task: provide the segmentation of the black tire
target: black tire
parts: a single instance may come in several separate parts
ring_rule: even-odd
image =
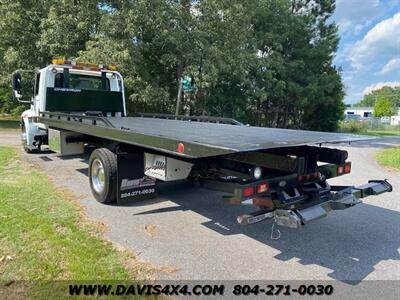
[[[32,148],[27,145],[26,138],[24,141],[22,138],[22,143],[24,151],[29,154],[37,152],[35,148]],[[21,121],[21,134],[26,134],[26,130],[22,119]]]
[[[25,144],[23,147],[23,148],[26,153],[31,154],[36,152],[35,149],[28,148]]]
[[[112,152],[106,148],[99,148],[94,150],[90,156],[89,163],[89,179],[91,190],[96,200],[101,203],[108,203],[115,202],[117,197],[117,155]],[[102,180],[105,184],[101,185]],[[101,166],[102,167],[98,166],[100,161]]]

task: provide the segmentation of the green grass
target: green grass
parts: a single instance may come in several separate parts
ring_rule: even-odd
[[[378,136],[400,136],[400,130],[367,130],[365,134],[369,135]]]
[[[383,165],[389,167],[393,168],[400,171],[400,147],[396,147],[396,148],[385,149],[385,150],[378,152],[377,157],[378,162]]]
[[[150,273],[150,267],[142,263],[138,263],[133,254],[118,250],[110,243],[103,239],[101,227],[85,219],[80,208],[67,193],[56,189],[45,175],[35,169],[19,157],[16,149],[9,147],[0,147],[0,282],[8,282],[17,281],[48,280],[134,280],[138,277],[142,277]],[[38,293],[43,296],[43,290],[39,289],[36,285],[30,289],[30,294]],[[53,283],[48,287],[52,289]]]
[[[348,133],[361,134],[377,136],[400,136],[400,126],[392,126],[384,124],[372,124],[365,122],[348,121],[340,122],[338,131],[341,132]]]
[[[9,130],[19,130],[20,126],[19,119],[15,117],[8,117],[0,116],[0,131]]]

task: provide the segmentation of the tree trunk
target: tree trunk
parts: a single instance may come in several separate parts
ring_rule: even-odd
[[[288,106],[286,106],[285,109],[283,124],[283,127],[286,128],[288,127],[288,120],[289,122],[288,117]]]
[[[183,70],[184,68],[182,63],[178,65],[177,72],[177,84],[178,82],[177,91],[178,89],[177,96],[176,107],[175,111],[175,115],[179,115],[180,111],[181,100],[182,96],[182,80]]]
[[[272,122],[271,126],[275,128],[276,128],[278,124],[279,114],[279,107],[277,107],[274,109],[274,113]]]

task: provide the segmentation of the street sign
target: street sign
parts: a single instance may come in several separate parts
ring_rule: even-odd
[[[182,81],[182,88],[184,92],[191,92],[193,91],[193,87],[191,83],[191,78],[186,76],[185,76],[183,80]]]

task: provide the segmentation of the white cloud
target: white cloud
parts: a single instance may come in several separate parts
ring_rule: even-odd
[[[337,0],[336,4],[336,8],[334,16],[334,19],[339,26],[339,30],[341,34],[350,33],[357,33],[379,16],[378,12],[380,11],[380,0]]]
[[[390,81],[388,82],[380,82],[373,84],[370,85],[364,89],[363,94],[364,95],[366,95],[370,93],[375,90],[377,90],[385,86],[394,87],[400,86],[400,81]]]
[[[378,58],[387,60],[400,53],[400,13],[396,13],[393,17],[384,20],[377,24],[365,35],[363,39],[356,42],[349,50],[349,56],[348,58],[351,63],[353,68],[360,70],[364,69],[369,65],[377,61]]]
[[[392,59],[387,63],[383,66],[379,73],[380,74],[385,74],[393,72],[391,71],[399,70],[400,68],[400,58],[394,58],[396,59]]]
[[[346,82],[347,82],[353,79],[357,72],[353,70],[347,70],[342,72],[342,79]]]

